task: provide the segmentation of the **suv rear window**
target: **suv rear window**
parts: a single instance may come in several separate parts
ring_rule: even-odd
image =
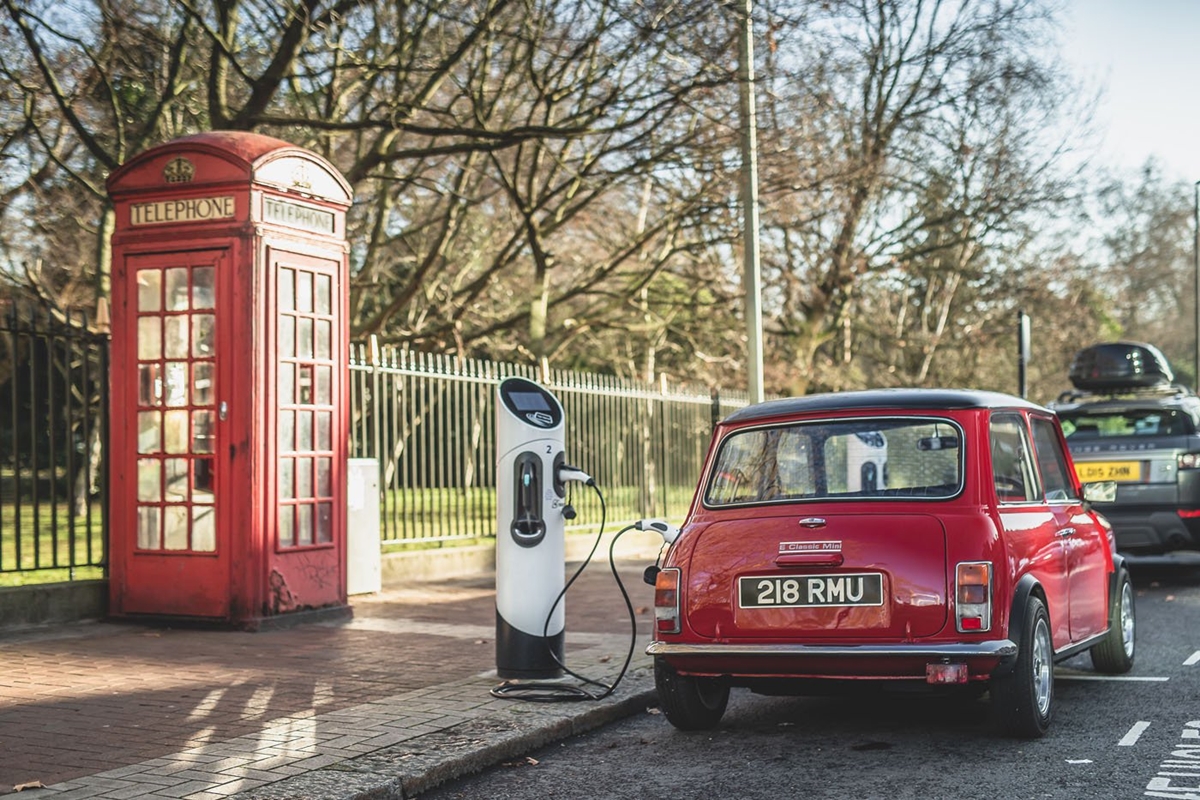
[[[1064,433],[1068,439],[1081,440],[1091,437],[1128,437],[1187,435],[1195,433],[1195,426],[1190,415],[1179,409],[1158,408],[1154,409],[1095,410],[1072,412],[1059,412]]]
[[[899,498],[949,498],[959,493],[962,481],[962,431],[955,423],[944,419],[906,418],[860,418],[748,429],[731,434],[723,441],[705,493],[704,503],[710,507],[756,503],[822,499]]]

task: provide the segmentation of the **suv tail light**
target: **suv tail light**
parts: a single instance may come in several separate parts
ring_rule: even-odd
[[[656,575],[654,599],[655,627],[657,633],[679,633],[681,629],[679,613],[679,590],[680,570],[676,568],[664,568]]]
[[[958,632],[984,632],[990,630],[991,625],[992,567],[991,562],[961,562],[957,564],[955,594],[956,604],[956,624]]]
[[[1177,464],[1179,469],[1195,469],[1200,468],[1200,453],[1192,452],[1187,453],[1180,453],[1177,457]]]

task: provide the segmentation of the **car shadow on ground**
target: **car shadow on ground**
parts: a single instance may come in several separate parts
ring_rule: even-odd
[[[1132,580],[1136,588],[1180,587],[1193,587],[1200,586],[1200,551],[1181,551],[1159,556],[1148,556],[1126,555],[1126,563]]]

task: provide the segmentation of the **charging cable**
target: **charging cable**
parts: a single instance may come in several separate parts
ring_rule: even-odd
[[[517,679],[506,681],[490,690],[494,697],[526,700],[532,702],[559,702],[593,700],[601,700],[614,692],[626,673],[632,659],[637,639],[636,617],[632,603],[617,570],[614,549],[619,538],[628,531],[641,528],[641,523],[635,523],[625,527],[614,536],[609,548],[610,568],[626,605],[631,625],[630,645],[621,670],[611,684],[583,676],[571,670],[562,662],[549,644],[549,627],[555,610],[571,586],[589,564],[602,540],[607,512],[603,494],[591,478],[581,471],[567,467],[571,472],[581,474],[585,480],[569,476],[567,480],[578,480],[594,490],[601,505],[600,532],[587,556],[556,597],[545,619],[543,634],[550,656],[563,671],[584,685],[574,685],[542,681],[528,682]],[[586,689],[594,686],[598,691]]]

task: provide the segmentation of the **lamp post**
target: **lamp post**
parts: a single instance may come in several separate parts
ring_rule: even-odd
[[[752,0],[741,0],[739,7],[740,20],[739,39],[739,67],[738,71],[740,98],[742,168],[741,175],[741,197],[743,208],[744,263],[743,268],[748,344],[748,389],[751,404],[764,400],[763,382],[762,317],[760,298],[761,270],[759,255],[759,221],[757,175],[756,111],[754,83],[752,15]]]
[[[1193,232],[1193,258],[1195,289],[1194,294],[1195,351],[1195,389],[1200,393],[1200,179],[1194,183]]]

